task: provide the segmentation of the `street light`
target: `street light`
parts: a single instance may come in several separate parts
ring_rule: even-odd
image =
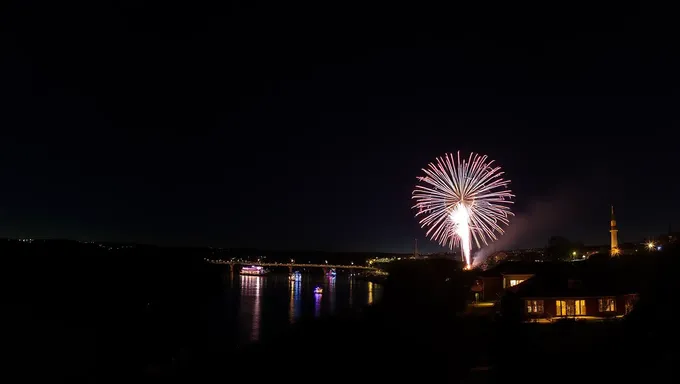
[[[647,243],[647,248],[650,250],[654,250],[655,246],[654,242],[652,241],[651,241]]]

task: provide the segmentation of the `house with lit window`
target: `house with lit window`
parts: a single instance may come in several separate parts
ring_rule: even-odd
[[[600,319],[624,316],[632,310],[638,298],[637,290],[633,283],[622,276],[606,271],[585,271],[573,270],[556,273],[541,273],[509,289],[503,304],[506,310],[510,307],[513,312],[520,314],[526,320],[566,318]]]
[[[516,261],[506,261],[488,270],[479,273],[475,287],[478,287],[475,291],[480,293],[479,300],[488,301],[499,301],[507,289],[518,285],[530,279],[538,273],[549,271],[557,269],[571,268],[571,265],[563,263],[558,264],[550,263],[520,262]]]
[[[508,273],[506,274],[502,274],[503,278],[502,282],[503,284],[503,288],[505,289],[516,286],[533,277],[535,274],[521,273]]]

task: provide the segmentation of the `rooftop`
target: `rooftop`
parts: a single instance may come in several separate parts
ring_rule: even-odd
[[[549,271],[562,270],[568,270],[573,269],[572,263],[559,262],[555,263],[547,262],[534,262],[512,261],[506,261],[488,270],[480,272],[477,276],[482,277],[502,277],[502,275],[515,274],[536,274]]]
[[[576,268],[558,270],[544,271],[509,290],[521,298],[538,297],[587,297],[615,295],[637,293],[639,289],[635,279],[628,278],[625,273],[603,268],[593,268],[587,265],[583,265]]]

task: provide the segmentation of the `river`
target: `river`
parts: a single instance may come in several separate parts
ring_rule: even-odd
[[[218,330],[236,345],[242,345],[260,341],[265,341],[278,334],[284,332],[297,322],[334,315],[362,308],[379,301],[384,289],[378,284],[344,275],[331,278],[311,273],[302,275],[298,281],[290,281],[287,274],[273,274],[262,276],[252,276],[227,273],[223,277],[221,294],[211,296],[202,303],[202,317],[207,328]],[[318,286],[323,288],[323,294],[315,294],[314,290]]]

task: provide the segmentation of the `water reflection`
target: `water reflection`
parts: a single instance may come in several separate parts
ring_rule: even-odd
[[[308,275],[298,281],[290,280],[287,274],[261,276],[241,275],[235,274],[232,287],[225,285],[229,292],[228,307],[221,310],[231,315],[237,324],[237,343],[246,343],[265,340],[284,331],[292,324],[296,324],[301,320],[335,315],[348,310],[379,302],[382,295],[382,287],[377,284],[340,275],[334,279],[320,276]],[[324,289],[321,294],[315,294],[314,289],[318,286]],[[237,313],[232,312],[237,308]]]
[[[251,322],[251,326],[250,341],[258,341],[260,336],[261,314],[261,299],[262,281],[263,277],[259,276],[254,276],[240,275],[242,304],[247,304],[248,302],[252,302],[252,307],[250,313],[252,317]]]
[[[349,307],[352,307],[353,305],[353,298],[354,292],[353,287],[354,279],[355,278],[351,277],[349,279]]]
[[[335,303],[336,295],[336,278],[337,277],[333,276],[328,278],[328,284],[329,304],[331,313],[334,313],[336,309]]]
[[[319,317],[321,314],[321,302],[322,294],[314,294],[315,304],[315,317]]]
[[[300,288],[301,284],[299,280],[291,280],[289,283],[290,287],[289,304],[289,320],[290,324],[293,324],[300,314],[300,308],[301,304],[300,295]]]

